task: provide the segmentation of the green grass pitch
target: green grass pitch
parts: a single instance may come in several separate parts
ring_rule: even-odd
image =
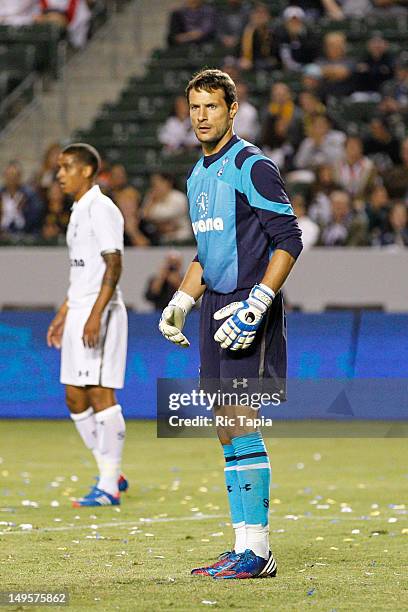
[[[406,439],[267,439],[273,472],[270,523],[272,548],[278,561],[278,577],[272,580],[217,581],[188,575],[191,568],[213,559],[232,544],[223,479],[223,458],[215,439],[156,439],[154,423],[129,422],[124,467],[132,485],[120,508],[72,509],[69,498],[86,492],[96,469],[70,422],[0,422],[0,589],[69,589],[71,610],[203,610],[208,609],[265,610],[277,612],[311,610],[328,612],[396,610],[408,610],[408,472]]]

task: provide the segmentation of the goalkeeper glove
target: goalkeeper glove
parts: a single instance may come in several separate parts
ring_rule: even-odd
[[[214,335],[214,339],[220,343],[221,348],[228,348],[231,350],[240,350],[248,348],[252,343],[255,337],[256,332],[262,321],[276,294],[267,286],[263,284],[259,284],[254,286],[246,300],[239,302],[234,302],[218,310],[214,315],[214,319],[219,320],[229,317],[221,326]]]
[[[195,304],[195,300],[189,295],[182,291],[177,291],[173,296],[167,307],[163,311],[159,323],[159,330],[166,339],[174,343],[186,348],[190,346],[189,342],[182,332],[186,316],[188,314]]]

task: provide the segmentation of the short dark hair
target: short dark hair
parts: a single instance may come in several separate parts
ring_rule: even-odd
[[[91,166],[93,170],[93,176],[97,175],[100,170],[101,166],[101,159],[100,155],[96,149],[92,146],[88,144],[84,143],[74,143],[67,146],[62,150],[61,154],[70,154],[74,155],[77,159],[85,165]]]
[[[224,92],[224,96],[228,109],[230,109],[232,104],[237,101],[237,94],[235,84],[229,74],[218,69],[204,69],[194,75],[187,85],[185,92],[188,103],[191,90],[203,90],[208,92],[212,92],[218,89],[222,89]]]

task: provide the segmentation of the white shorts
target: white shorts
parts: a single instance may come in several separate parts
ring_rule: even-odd
[[[65,385],[70,385],[82,387],[89,385],[94,385],[108,388],[119,389],[123,387],[125,374],[128,330],[126,309],[123,303],[107,306],[103,314],[99,345],[95,348],[85,348],[82,341],[83,329],[91,311],[91,307],[83,308],[72,308],[68,310],[62,341],[60,382]]]

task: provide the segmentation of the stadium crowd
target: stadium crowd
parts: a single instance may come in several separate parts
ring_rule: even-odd
[[[372,32],[358,60],[340,24],[347,18],[396,14],[408,20],[408,2],[393,0],[299,0],[286,7],[279,18],[272,18],[268,6],[260,3],[250,5],[241,0],[227,0],[220,9],[201,0],[185,0],[183,5],[169,16],[168,42],[169,46],[202,45],[215,40],[225,49],[223,68],[236,80],[240,106],[235,123],[236,134],[259,146],[279,167],[284,177],[302,230],[305,245],[407,247],[408,243],[408,54],[403,48],[390,45],[381,31]],[[148,191],[142,194],[128,179],[126,168],[118,163],[110,166],[105,159],[99,178],[100,187],[112,197],[124,215],[126,245],[131,246],[192,244],[193,239],[188,218],[186,197],[164,166],[151,175]],[[55,143],[46,151],[42,165],[34,177],[24,183],[19,161],[12,161],[3,171],[3,185],[0,192],[0,242],[8,244],[31,238],[49,245],[62,243],[71,205],[62,195],[56,177],[57,160],[60,147]],[[199,148],[190,125],[188,107],[184,96],[175,96],[172,112],[158,130],[157,138],[162,147],[163,159]],[[336,102],[349,100],[375,105],[375,111],[368,123],[348,132],[332,111]],[[270,99],[261,108],[251,101],[250,74],[259,69],[270,76]],[[340,26],[319,36],[313,26],[314,20],[325,16]],[[277,80],[275,74],[295,74],[301,88],[294,88],[285,79]]]
[[[101,3],[101,0],[1,0],[0,5],[0,24],[18,27],[18,26],[31,25],[38,23],[53,23],[59,26],[62,31],[66,31],[67,37],[72,46],[78,48],[84,47],[86,43],[91,25],[92,17],[92,11],[96,5]]]

